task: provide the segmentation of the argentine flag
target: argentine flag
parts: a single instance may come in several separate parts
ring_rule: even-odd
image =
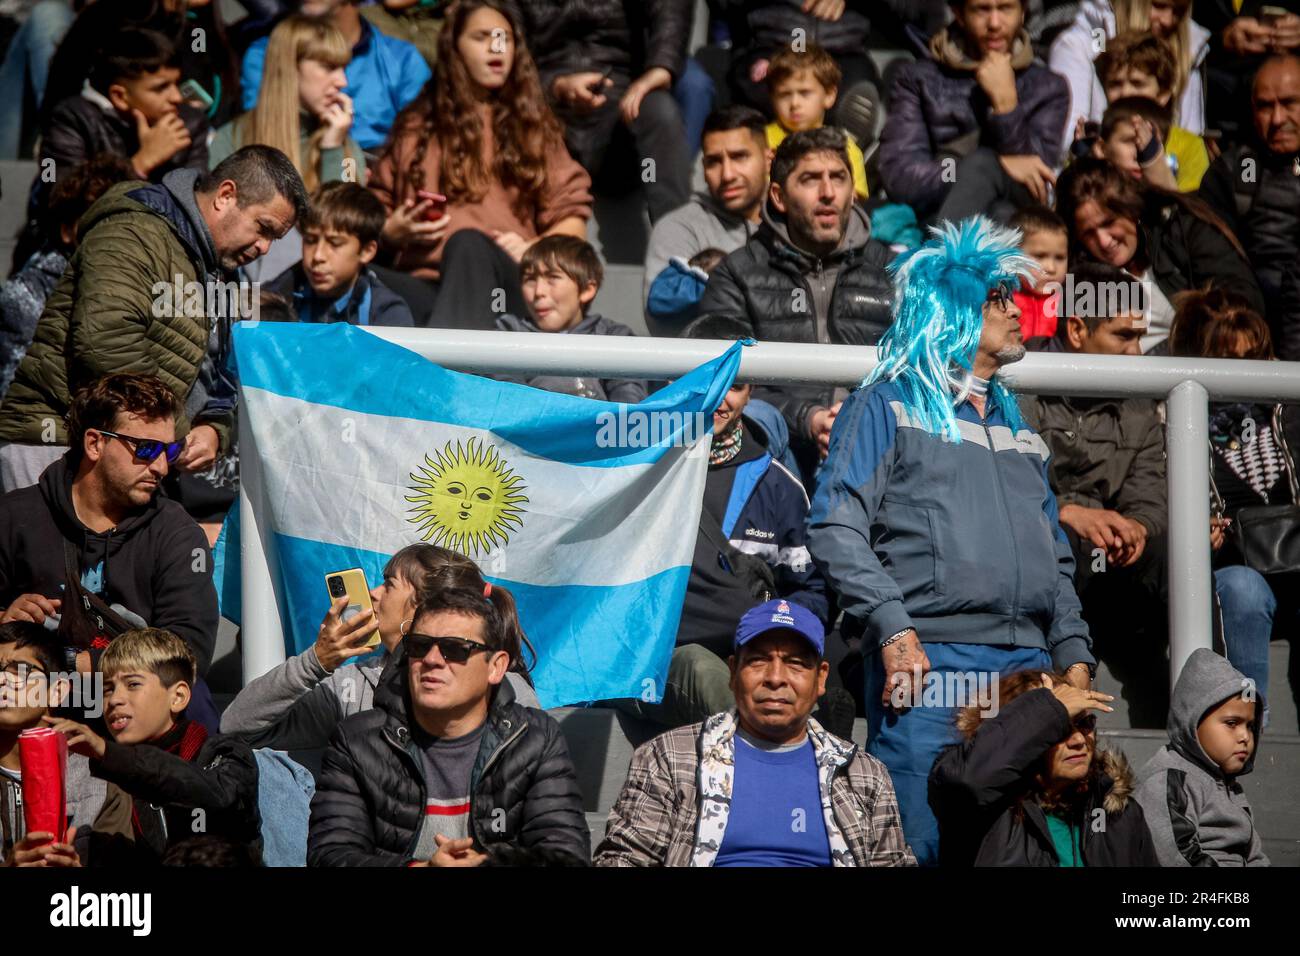
[[[264,475],[266,512],[256,518],[274,534],[289,652],[299,653],[313,643],[327,606],[326,573],[360,566],[373,586],[391,554],[421,540],[462,552],[477,562],[487,579],[512,591],[523,628],[539,654],[532,675],[543,707],[619,698],[661,699],[693,556],[712,431],[712,418],[740,364],[740,343],[636,405],[605,403],[450,371],[408,350],[346,323],[237,325],[233,336],[243,407]],[[239,573],[228,558],[222,562],[224,613]],[[227,554],[239,554],[232,540],[225,541]]]

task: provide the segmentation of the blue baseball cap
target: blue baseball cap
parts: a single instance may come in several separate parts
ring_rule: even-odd
[[[774,599],[751,609],[744,614],[739,623],[734,638],[734,647],[738,648],[764,634],[775,631],[792,631],[803,637],[814,646],[820,656],[824,655],[825,629],[821,621],[810,611],[799,604],[782,599]]]

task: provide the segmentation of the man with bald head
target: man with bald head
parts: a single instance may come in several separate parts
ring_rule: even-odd
[[[1280,53],[1263,61],[1254,77],[1251,91],[1253,131],[1217,157],[1201,184],[1199,195],[1225,220],[1242,242],[1270,307],[1268,316],[1278,357],[1300,361],[1300,288],[1293,277],[1300,248],[1300,56]]]

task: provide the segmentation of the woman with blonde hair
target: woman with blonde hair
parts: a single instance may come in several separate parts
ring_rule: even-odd
[[[352,56],[343,35],[326,20],[295,15],[284,19],[270,35],[259,97],[255,108],[219,129],[209,149],[210,168],[246,144],[270,145],[284,152],[297,168],[309,193],[325,182],[344,180],[365,183],[365,162],[362,150],[349,134],[354,120],[352,99],[342,92],[347,82],[343,71]]]
[[[1082,0],[1076,20],[1053,41],[1049,54],[1049,68],[1065,78],[1070,86],[1071,104],[1062,141],[1062,162],[1068,153],[1079,120],[1099,122],[1108,104],[1093,62],[1104,51],[1109,40],[1123,33],[1148,32],[1167,43],[1173,51],[1177,67],[1172,105],[1175,109],[1173,121],[1178,127],[1198,135],[1205,130],[1204,84],[1202,71],[1210,37],[1209,31],[1191,19],[1191,0]]]

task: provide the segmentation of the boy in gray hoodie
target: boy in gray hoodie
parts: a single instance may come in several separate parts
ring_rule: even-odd
[[[1167,725],[1170,741],[1142,769],[1136,794],[1147,821],[1161,866],[1269,866],[1239,778],[1253,769],[1264,702],[1257,694],[1254,683],[1209,649],[1201,648],[1191,654],[1174,688]]]

